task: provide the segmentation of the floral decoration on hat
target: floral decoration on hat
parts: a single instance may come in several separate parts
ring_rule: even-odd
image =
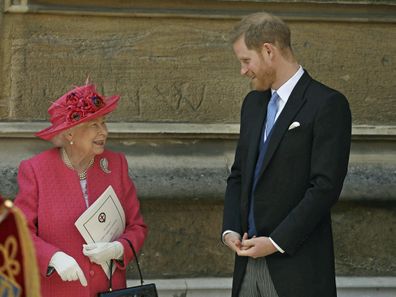
[[[77,87],[65,94],[54,102],[53,103],[48,110],[50,117],[51,126],[37,133],[35,135],[47,141],[62,131],[70,128],[76,125],[96,118],[104,115],[114,110],[120,97],[118,96],[112,96],[107,98],[97,93],[94,84]]]

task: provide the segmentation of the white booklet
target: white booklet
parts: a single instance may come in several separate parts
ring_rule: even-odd
[[[79,217],[75,223],[75,225],[86,242],[86,243],[105,242],[111,242],[118,238],[123,232],[125,228],[125,214],[123,209],[116,194],[110,185],[93,204]],[[110,278],[110,261],[102,265],[102,267],[108,278]],[[112,270],[115,271],[115,265]]]

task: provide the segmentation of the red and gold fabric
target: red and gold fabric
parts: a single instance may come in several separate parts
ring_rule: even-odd
[[[40,297],[40,287],[38,271],[34,247],[31,239],[24,215],[18,208],[14,206],[12,201],[8,200],[3,200],[0,195],[0,297]]]

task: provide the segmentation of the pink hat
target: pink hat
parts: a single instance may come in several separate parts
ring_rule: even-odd
[[[49,140],[57,134],[63,131],[79,124],[99,117],[109,113],[117,107],[117,103],[121,96],[104,97],[96,92],[96,88],[93,84],[77,87],[63,95],[52,104],[48,110],[50,117],[51,126],[36,133],[35,135],[45,140]]]

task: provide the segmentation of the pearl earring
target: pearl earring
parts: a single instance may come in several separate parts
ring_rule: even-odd
[[[72,141],[70,141],[70,145],[73,145],[75,143]]]

